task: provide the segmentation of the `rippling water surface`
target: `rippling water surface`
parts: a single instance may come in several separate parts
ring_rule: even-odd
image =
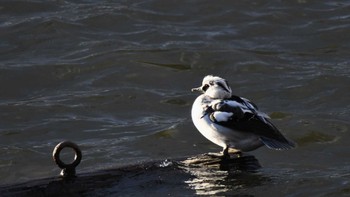
[[[235,94],[249,98],[272,117],[274,122],[284,134],[299,144],[298,149],[282,152],[262,148],[251,153],[258,158],[263,167],[257,174],[229,175],[218,171],[204,188],[193,186],[194,179],[187,181],[188,188],[198,194],[219,195],[229,194],[302,196],[323,195],[337,196],[350,194],[349,123],[350,99],[350,3],[346,1],[313,1],[309,0],[271,1],[258,0],[254,1],[166,1],[156,0],[134,1],[11,1],[1,0],[0,8],[0,183],[5,184],[16,183],[44,177],[57,176],[58,170],[50,156],[54,146],[62,140],[69,139],[80,145],[83,151],[83,159],[78,172],[86,172],[152,160],[183,157],[221,150],[196,131],[190,119],[191,104],[197,95],[191,93],[190,88],[199,86],[203,77],[208,74],[220,75],[229,81]]]

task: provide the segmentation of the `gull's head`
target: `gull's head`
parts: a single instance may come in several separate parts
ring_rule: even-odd
[[[232,94],[232,93],[231,89],[226,80],[220,77],[216,76],[209,75],[205,77],[204,78],[202,82],[202,86],[197,88],[193,88],[192,91],[192,92],[197,91],[201,92],[206,95],[214,99],[221,99],[230,98]]]

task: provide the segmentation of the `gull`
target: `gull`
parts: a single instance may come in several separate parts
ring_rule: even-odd
[[[221,156],[225,158],[229,157],[229,150],[237,154],[254,150],[260,147],[265,146],[271,149],[280,150],[285,150],[293,148],[297,145],[294,142],[284,137],[278,129],[272,123],[268,115],[260,111],[256,105],[247,99],[232,94],[231,88],[226,80],[217,76],[210,75],[205,76],[200,87],[192,89],[192,92],[201,92],[202,94],[196,98],[193,104],[191,112],[192,120],[195,126],[203,136],[212,142],[223,148],[222,154]]]

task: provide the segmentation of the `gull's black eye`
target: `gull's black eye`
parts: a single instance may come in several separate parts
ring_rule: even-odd
[[[207,85],[206,83],[202,88],[203,91],[205,92],[209,87],[208,83]]]

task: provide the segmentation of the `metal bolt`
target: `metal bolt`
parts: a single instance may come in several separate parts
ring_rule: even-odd
[[[75,175],[76,173],[75,168],[78,166],[82,158],[82,153],[79,147],[75,143],[68,141],[65,141],[61,142],[57,145],[56,146],[53,151],[53,159],[58,166],[58,167],[62,169],[60,175],[65,178],[71,178],[77,176]],[[73,149],[75,153],[75,157],[73,162],[69,164],[64,163],[60,158],[60,152],[66,147],[72,148]]]

